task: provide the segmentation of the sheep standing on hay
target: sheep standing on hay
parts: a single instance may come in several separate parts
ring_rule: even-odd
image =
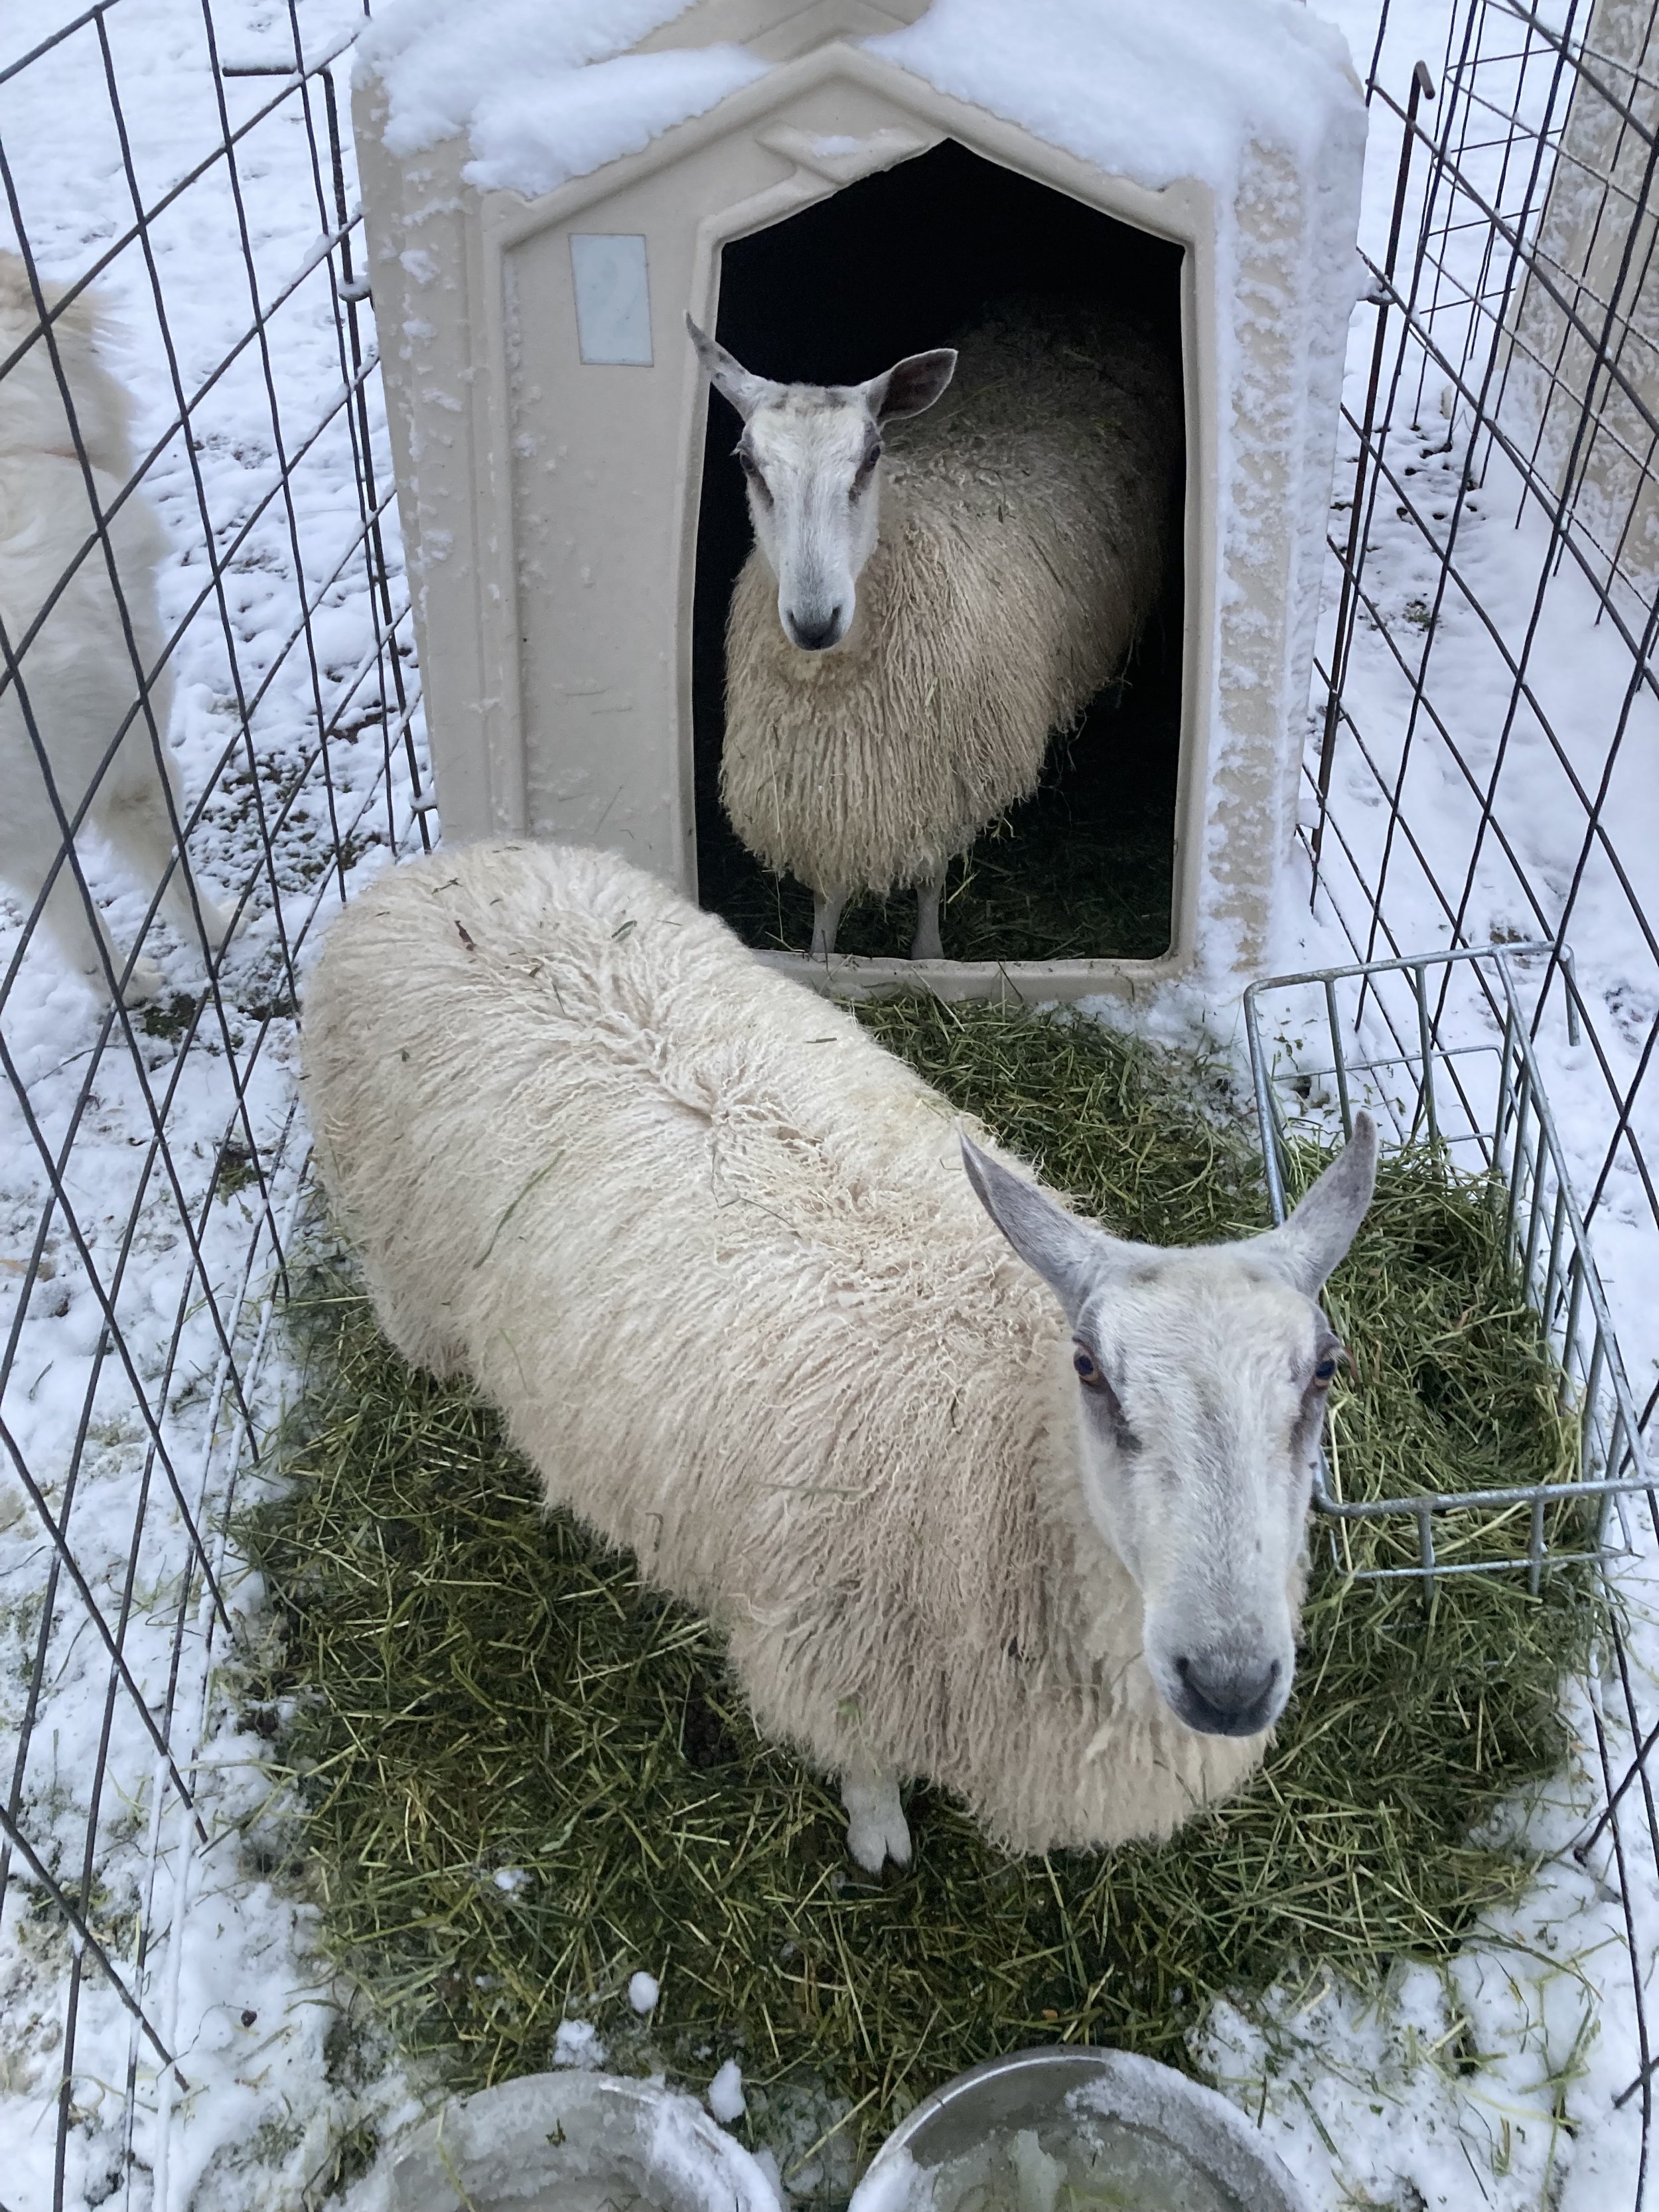
[[[0,874],[32,904],[65,843],[40,761],[44,754],[64,816],[72,820],[92,787],[88,818],[149,895],[173,861],[169,793],[178,801],[178,777],[166,743],[172,692],[155,591],[155,569],[166,544],[157,515],[139,493],[120,497],[135,467],[129,432],[131,398],[98,358],[106,317],[98,294],[84,292],[53,318],[49,344],[22,259],[0,252],[0,361],[11,361],[0,382],[0,620],[17,670],[0,662]],[[95,977],[125,964],[96,911],[89,915],[65,854],[42,915],[70,963]],[[183,867],[173,867],[161,901],[178,928],[216,951],[228,933],[231,920],[204,896],[194,905]],[[154,994],[163,979],[151,961],[135,961],[123,995],[131,1002]],[[87,474],[107,524],[107,547],[95,537]],[[48,312],[64,297],[64,286],[42,287]],[[59,369],[74,411],[65,408]]]
[[[828,958],[848,896],[915,885],[920,903],[913,957],[942,957],[938,910],[946,866],[984,827],[1036,787],[1051,732],[1068,726],[1121,667],[1160,591],[1179,471],[1181,410],[1176,365],[1141,325],[1090,311],[1048,307],[989,320],[952,349],[913,356],[863,385],[829,387],[764,380],[690,324],[702,365],[744,423],[738,447],[757,542],[735,586],[728,621],[721,798],[738,836],[767,866],[794,874],[814,891],[813,958]]]
[[[610,854],[501,843],[447,850],[383,874],[331,927],[306,1000],[307,1090],[321,1170],[388,1334],[406,1358],[440,1375],[465,1373],[500,1408],[555,1502],[636,1555],[645,1578],[714,1618],[759,1728],[841,1778],[854,1856],[868,1869],[910,1851],[896,1779],[921,1775],[957,1794],[1005,1847],[1028,1852],[1161,1835],[1251,1772],[1290,1689],[1310,1465],[1339,1348],[1316,1300],[1369,1202],[1376,1146],[1370,1121],[1281,1229],[1235,1243],[1170,1251],[1121,1242],[1069,1212],[982,1146],[958,1140],[953,1109],[841,1011],[752,959],[723,924]]]

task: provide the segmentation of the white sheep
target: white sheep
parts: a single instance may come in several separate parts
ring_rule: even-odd
[[[169,790],[177,808],[179,780],[166,742],[173,686],[155,600],[155,570],[166,543],[157,515],[139,493],[120,496],[135,467],[129,432],[131,398],[98,357],[106,311],[95,292],[84,292],[52,320],[50,346],[21,258],[0,252],[0,363],[11,362],[0,377],[0,621],[15,672],[0,654],[0,873],[32,906],[60,854],[64,854],[42,917],[70,964],[103,979],[105,954],[118,978],[125,965],[99,914],[81,896],[40,762],[43,754],[64,817],[72,822],[91,791],[87,818],[149,895],[171,866],[161,902],[177,927],[213,952],[224,942],[230,920],[173,863]],[[153,962],[136,959],[122,995],[131,1002],[155,994],[163,979]],[[76,440],[77,432],[90,466],[93,493],[107,520],[108,552],[99,540]],[[48,309],[63,299],[66,287],[42,287]],[[64,400],[58,367],[69,387],[74,422]]]
[[[830,956],[843,902],[853,891],[918,888],[917,958],[941,957],[938,908],[946,866],[984,827],[1036,787],[1052,732],[1067,727],[1121,668],[1160,592],[1179,476],[1181,407],[1177,365],[1133,319],[1054,307],[1005,312],[964,338],[960,358],[951,349],[911,356],[866,383],[846,387],[778,383],[754,375],[690,323],[702,365],[744,422],[738,447],[757,543],[735,586],[728,618],[721,798],[737,835],[768,867],[793,873],[814,891],[813,958]]]
[[[909,1854],[896,1778],[921,1775],[957,1794],[1000,1844],[1026,1852],[1161,1835],[1251,1772],[1290,1687],[1310,1463],[1339,1349],[1315,1297],[1368,1203],[1376,1146],[1369,1121],[1282,1229],[1233,1244],[1165,1251],[1112,1239],[971,1144],[959,1151],[953,1109],[839,1009],[756,961],[723,924],[613,855],[550,845],[493,844],[450,849],[384,873],[331,926],[305,1001],[306,1086],[321,1171],[390,1337],[413,1364],[475,1380],[543,1477],[548,1498],[637,1556],[644,1577],[716,1620],[758,1727],[842,1778],[854,1856],[866,1868]]]

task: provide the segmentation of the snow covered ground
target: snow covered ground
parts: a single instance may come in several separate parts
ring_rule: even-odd
[[[354,2127],[404,2100],[309,1977],[302,1905],[260,1877],[263,1716],[226,1704],[210,1680],[228,1618],[257,1602],[220,1534],[234,1468],[281,1382],[262,1338],[267,1288],[304,1159],[293,1103],[292,974],[315,915],[415,832],[397,695],[360,549],[365,526],[327,244],[337,224],[320,79],[301,99],[281,75],[215,75],[200,0],[122,0],[0,86],[0,145],[45,275],[80,274],[133,220],[111,74],[142,198],[151,206],[222,144],[221,92],[237,159],[211,163],[149,227],[154,267],[129,243],[103,279],[127,324],[123,362],[155,459],[146,482],[175,546],[161,591],[181,635],[173,738],[198,822],[190,845],[203,877],[249,914],[216,999],[188,947],[161,943],[171,995],[127,1033],[43,950],[18,952],[24,916],[1,886],[0,1322],[6,1426],[0,1466],[0,1799],[42,1862],[13,1868],[0,1931],[0,2204],[11,2212],[121,2200],[169,2212],[295,2203],[331,2179]],[[1491,706],[1509,690],[1498,645],[1455,592],[1441,606],[1424,537],[1382,501],[1365,573],[1380,617],[1359,629],[1346,696],[1375,767],[1350,740],[1338,752],[1334,812],[1352,855],[1281,951],[1286,969],[1344,959],[1389,830],[1381,789],[1400,775],[1415,848],[1395,838],[1384,909],[1394,940],[1411,951],[1448,941],[1443,885],[1468,886],[1464,934],[1534,935],[1575,898],[1571,932],[1599,1047],[1548,1031],[1549,1078],[1640,1401],[1659,1363],[1659,1236],[1608,1098],[1637,1072],[1659,1001],[1655,959],[1605,850],[1595,848],[1573,893],[1585,824],[1570,776],[1595,783],[1630,660],[1569,571],[1553,580],[1531,679],[1560,750],[1524,714],[1506,739]],[[1640,2067],[1620,1898],[1634,1917],[1644,1974],[1659,1928],[1653,1866],[1614,1867],[1604,1844],[1584,1867],[1559,1855],[1521,1908],[1443,1977],[1407,1969],[1373,2006],[1322,1980],[1212,2021],[1201,2056],[1302,2174],[1314,2204],[1611,2208],[1633,2203],[1640,2097],[1614,2106]],[[1548,547],[1498,461],[1472,497],[1457,544],[1470,594],[1520,635]],[[222,0],[210,18],[222,64],[262,72],[330,52],[362,19],[349,0]],[[1642,702],[1605,810],[1619,853],[1646,861],[1656,842],[1651,702]],[[1437,388],[1401,390],[1395,458],[1431,507],[1455,496]],[[1590,1801],[1596,1735],[1589,1689],[1579,1698],[1583,1767],[1517,1812],[1541,1847],[1565,1853]],[[1383,80],[1401,94],[1419,53],[1440,76],[1452,0],[1394,0]],[[42,1883],[49,1872],[82,1911],[176,2061],[164,2065],[96,1967],[84,1973]],[[1407,738],[1410,688],[1388,638],[1419,629],[1418,607],[1434,626],[1433,701],[1447,728]],[[0,3],[0,70],[76,13],[70,0]],[[1367,190],[1367,241],[1379,252],[1394,187],[1397,130],[1380,116]],[[1378,0],[1316,0],[1367,63]],[[65,1989],[77,1985],[64,2171],[55,2174]],[[133,886],[94,862],[118,937],[140,916]],[[1349,358],[1349,404],[1362,400],[1371,324],[1361,309]],[[363,382],[380,497],[389,483],[372,372]],[[1480,785],[1496,775],[1502,836],[1480,837]],[[188,440],[175,431],[174,377],[200,401]],[[1638,1663],[1659,1657],[1632,1576]],[[33,1734],[13,1769],[12,1744],[37,1677]],[[393,617],[400,615],[394,514],[386,515]],[[228,556],[222,597],[202,555],[207,539]],[[111,1640],[156,1730],[112,1672]],[[253,343],[248,258],[266,319]]]

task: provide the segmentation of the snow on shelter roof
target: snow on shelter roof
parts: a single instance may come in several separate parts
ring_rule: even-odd
[[[1281,147],[1300,166],[1312,164],[1334,127],[1357,144],[1364,131],[1358,87],[1340,33],[1291,0],[938,0],[910,26],[855,41],[871,53],[1095,165],[1155,191],[1186,177],[1225,190],[1251,140]],[[359,67],[380,79],[389,103],[384,143],[405,156],[465,133],[472,155],[463,173],[475,186],[537,196],[631,153],[767,72],[769,64],[738,42],[630,49],[692,10],[685,0],[394,0],[359,41]]]

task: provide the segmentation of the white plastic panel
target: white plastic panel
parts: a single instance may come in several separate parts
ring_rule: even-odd
[[[572,234],[569,240],[581,361],[585,363],[649,366],[653,363],[646,240],[642,234]]]

